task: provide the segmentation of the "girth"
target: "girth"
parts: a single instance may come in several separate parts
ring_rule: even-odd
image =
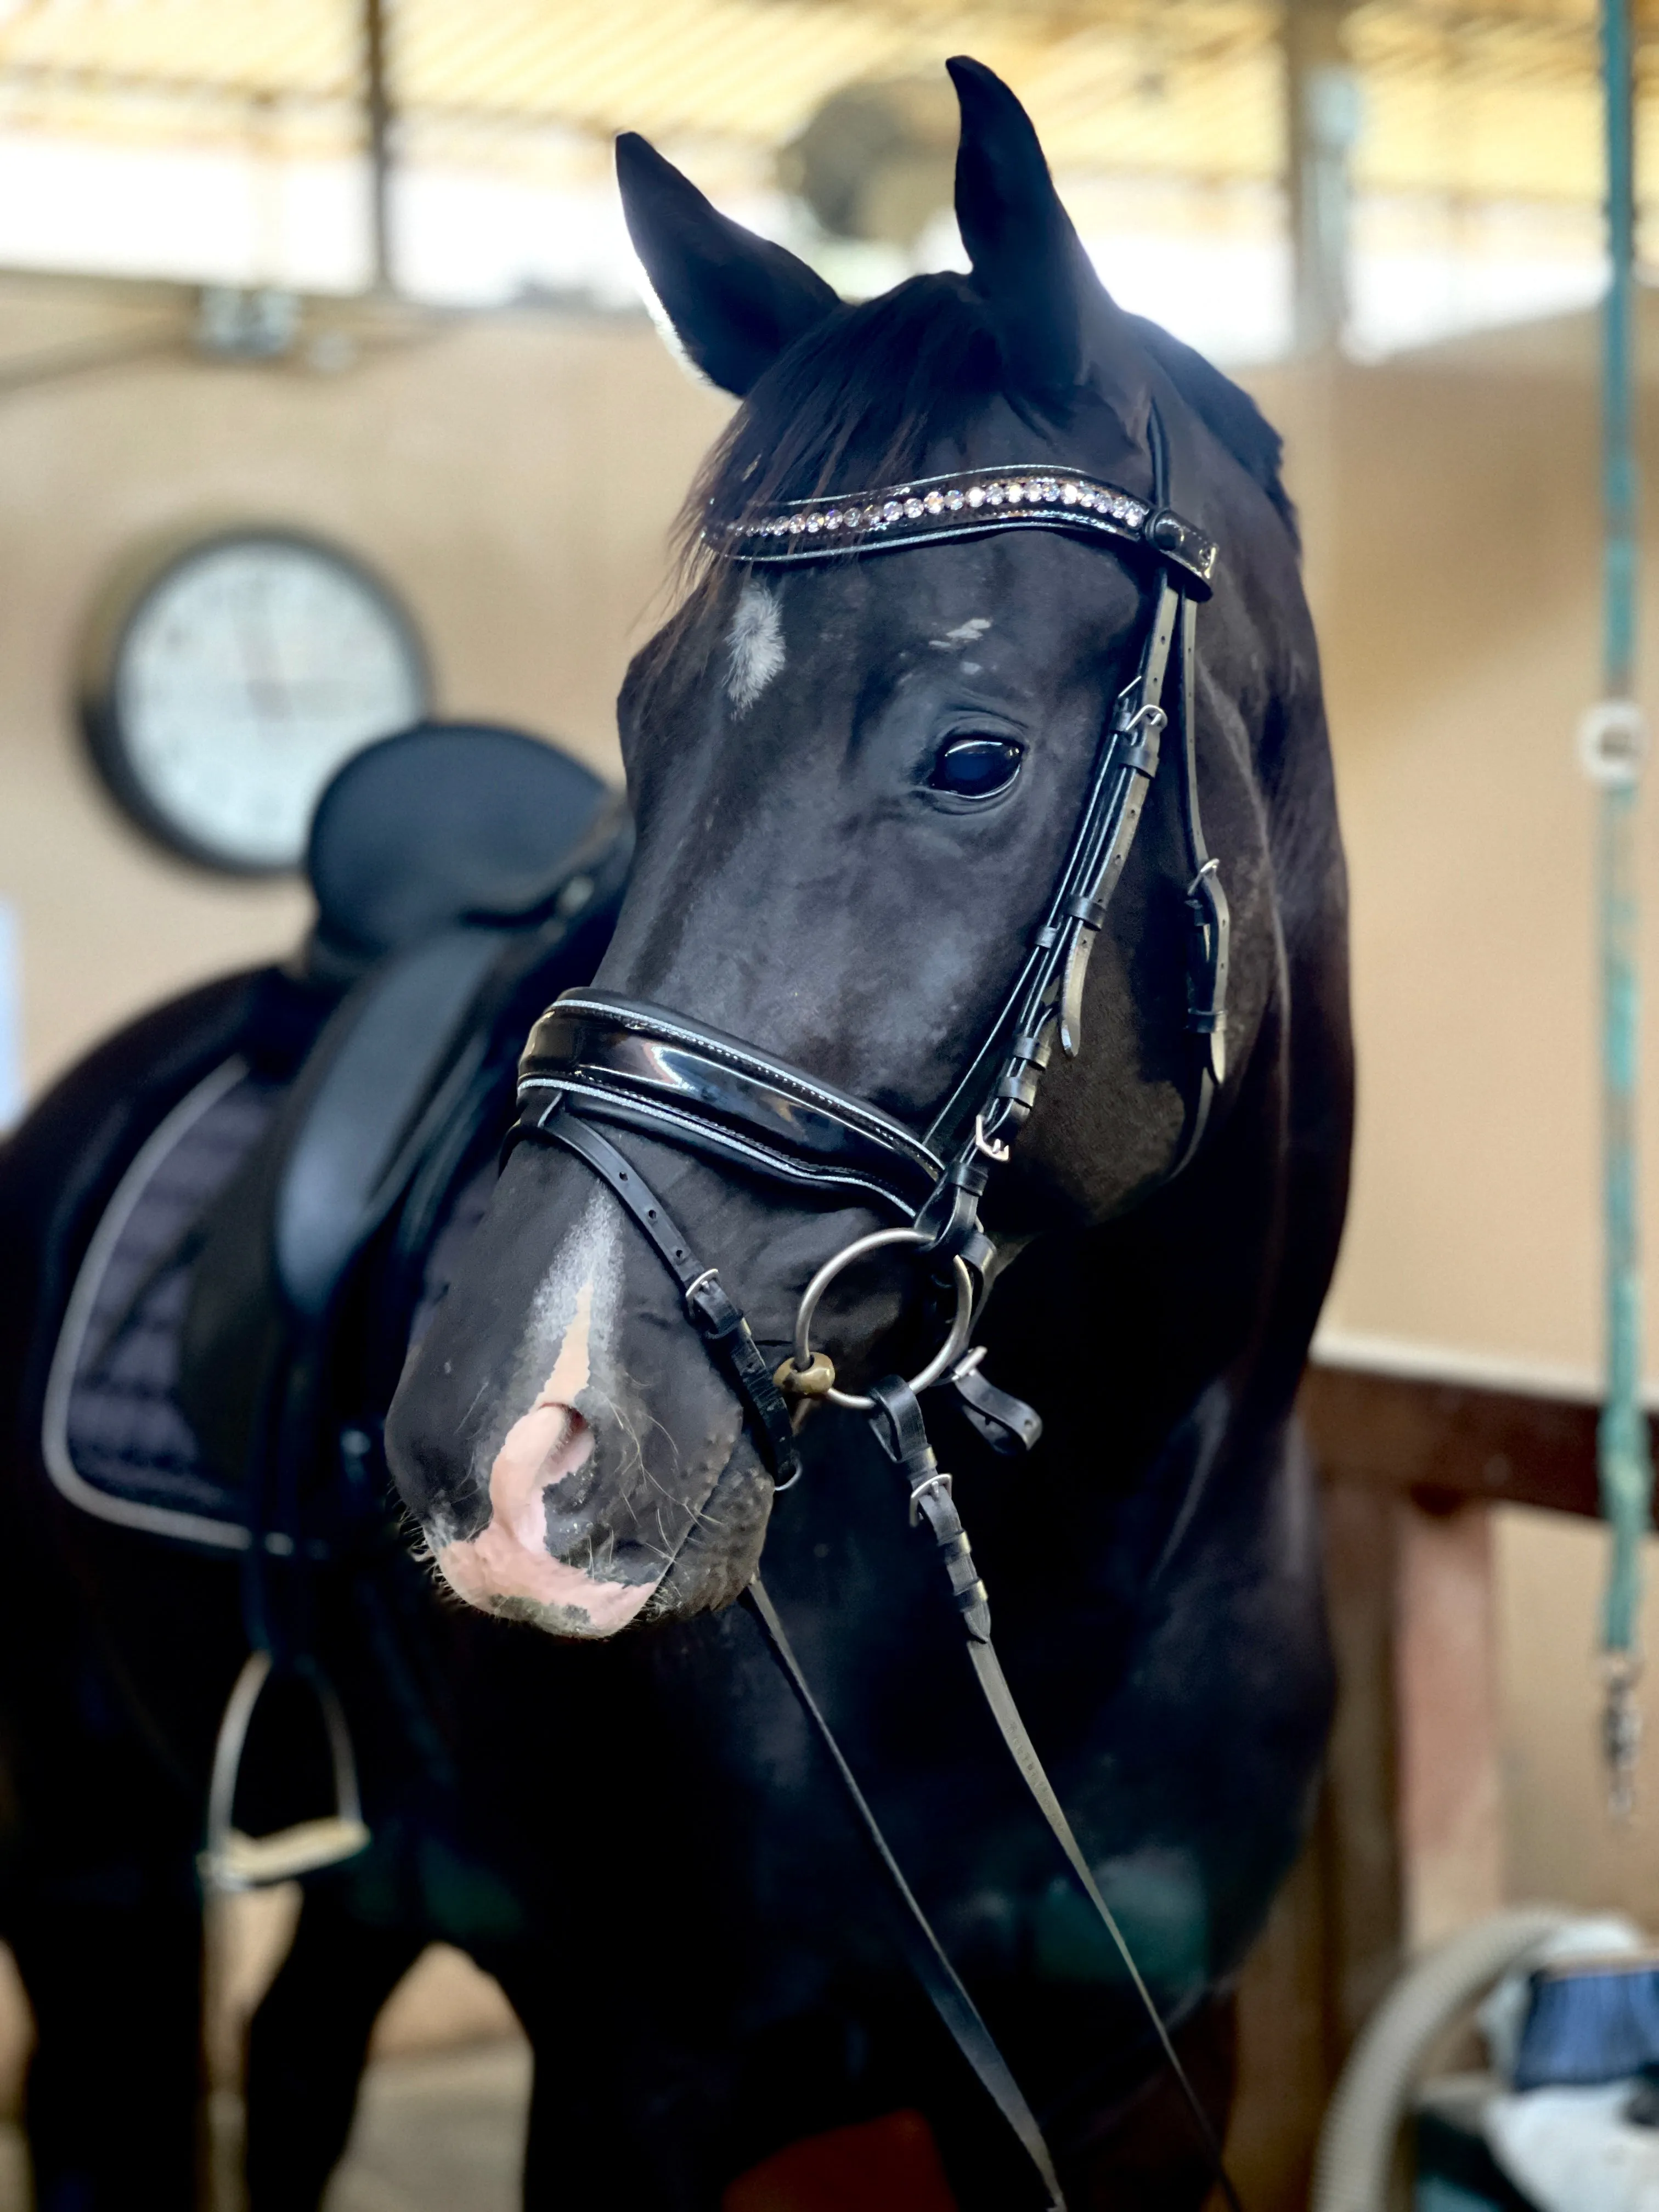
[[[801,1470],[786,1391],[867,1409],[878,1438],[906,1482],[911,1522],[931,1531],[962,1620],[975,1679],[1010,1754],[1077,1881],[1121,1957],[1233,2212],[1239,2204],[1205,2112],[1026,1731],[991,1642],[991,1608],[945,1474],[934,1459],[917,1394],[941,1381],[957,1385],[974,1425],[1004,1449],[1022,1449],[1041,1433],[1037,1417],[976,1375],[977,1353],[961,1355],[995,1251],[979,1219],[979,1200],[1032,1109],[1054,1050],[1079,1053],[1088,959],[1127,862],[1172,719],[1183,832],[1188,942],[1187,1022],[1194,1067],[1171,1176],[1184,1169],[1202,1139],[1224,1073],[1230,918],[1218,866],[1206,849],[1199,802],[1194,717],[1196,601],[1209,595],[1215,545],[1168,507],[1168,441],[1155,408],[1151,425],[1155,495],[1149,504],[1079,473],[977,471],[834,500],[809,501],[708,527],[704,535],[726,558],[798,566],[1007,527],[1061,529],[1152,556],[1156,576],[1137,673],[1119,696],[1100,742],[1066,858],[1005,1002],[945,1103],[921,1133],[877,1107],[732,1037],[650,1003],[594,989],[566,992],[534,1027],[520,1068],[520,1117],[507,1140],[553,1142],[582,1158],[625,1206],[681,1286],[687,1315],[744,1407],[756,1443],[781,1489]],[[770,1374],[739,1310],[637,1169],[594,1124],[618,1126],[794,1190],[858,1195],[897,1215],[905,1226],[854,1240],[805,1286],[796,1321],[794,1358]],[[810,1321],[828,1280],[870,1249],[903,1243],[957,1280],[957,1318],[943,1352],[909,1382],[891,1376],[858,1398],[836,1390],[833,1363],[811,1351]],[[749,1602],[907,1916],[912,1963],[941,2021],[1025,2150],[1053,2208],[1065,2206],[1055,2168],[1035,2117],[917,1902],[821,1711],[757,1574]]]

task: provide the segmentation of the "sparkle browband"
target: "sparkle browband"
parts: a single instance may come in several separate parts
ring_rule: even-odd
[[[886,550],[1012,526],[1060,529],[1139,544],[1179,568],[1206,592],[1212,577],[1218,548],[1202,532],[1179,515],[1085,474],[1005,468],[980,470],[927,478],[878,490],[794,501],[725,523],[710,522],[703,535],[714,550],[726,557],[757,563],[787,563]]]

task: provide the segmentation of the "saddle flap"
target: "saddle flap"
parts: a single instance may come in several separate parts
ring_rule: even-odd
[[[295,1313],[313,1320],[323,1314],[353,1256],[377,1226],[392,1188],[398,1159],[449,1068],[475,1031],[472,1011],[505,943],[500,932],[457,927],[382,963],[349,994],[325,1029],[282,1117],[282,1162],[272,1207],[272,1252],[276,1286]]]
[[[509,731],[428,726],[380,744],[343,769],[322,801],[311,854],[320,914],[302,971],[270,969],[230,1037],[204,1039],[201,1083],[155,1125],[110,1200],[84,1262],[55,1359],[43,1444],[54,1484],[85,1511],[179,1540],[238,1551],[293,1545],[303,1492],[307,1541],[314,1552],[380,1508],[379,1486],[344,1480],[325,1423],[336,1377],[344,1373],[370,1429],[389,1393],[437,1230],[508,1118],[511,1054],[547,1000],[594,971],[615,920],[632,848],[620,798],[555,746]],[[372,1328],[337,1329],[338,1293],[404,1201],[415,1207],[376,1282]],[[143,1117],[143,1062],[120,1070],[122,1098]]]

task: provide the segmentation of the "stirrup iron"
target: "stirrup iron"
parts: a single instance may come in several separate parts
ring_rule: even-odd
[[[274,1671],[270,1652],[256,1650],[243,1664],[225,1709],[216,1739],[209,1798],[205,1844],[197,1863],[204,1887],[210,1893],[232,1893],[275,1885],[349,1860],[368,1846],[371,1832],[362,1820],[355,1758],[343,1707],[330,1681],[313,1666],[301,1670],[312,1685],[327,1737],[333,1772],[335,1808],[332,1814],[298,1823],[265,1836],[252,1837],[233,1825],[235,1791],[253,1712]]]

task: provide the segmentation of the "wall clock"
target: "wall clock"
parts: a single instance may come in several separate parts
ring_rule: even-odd
[[[366,744],[421,720],[431,704],[428,661],[413,621],[387,586],[355,558],[322,540],[285,529],[246,526],[171,542],[129,564],[96,609],[82,657],[79,696],[82,721],[97,768],[125,809],[149,833],[194,860],[228,872],[255,873],[290,870],[301,861],[313,805],[336,769]]]

